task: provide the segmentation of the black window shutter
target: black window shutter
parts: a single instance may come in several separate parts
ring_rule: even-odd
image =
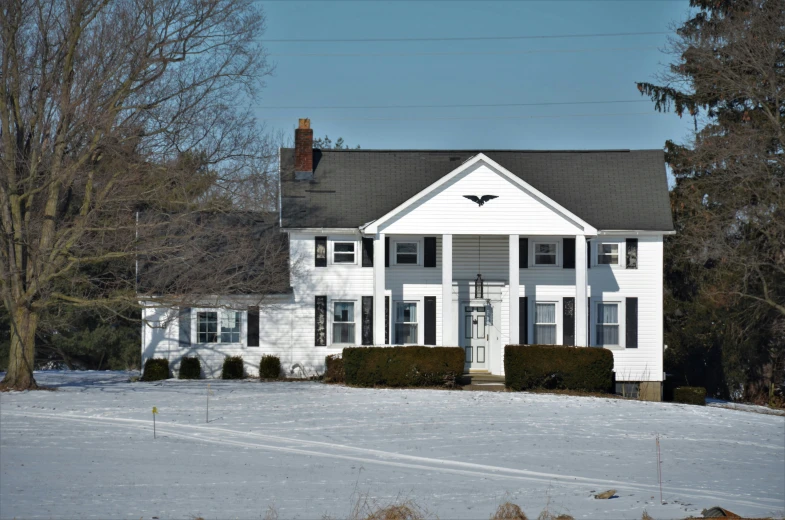
[[[260,339],[259,329],[260,323],[260,312],[258,306],[249,306],[247,312],[247,347],[258,347]]]
[[[436,237],[424,237],[424,267],[429,268],[436,268]]]
[[[424,345],[436,345],[436,296],[426,296],[424,299]]]
[[[626,239],[626,269],[638,269],[638,239]]]
[[[587,346],[591,346],[592,341],[591,340],[591,299],[590,296],[587,300]]]
[[[181,347],[191,347],[191,307],[181,307],[179,310],[178,322],[179,328],[179,343]]]
[[[373,296],[362,296],[362,323],[361,327],[362,337],[362,345],[373,345]]]
[[[575,269],[576,265],[576,238],[563,238],[563,268],[568,269]]]
[[[389,267],[390,265],[390,239],[389,237],[385,237],[385,245],[384,243],[385,251],[385,267]]]
[[[519,297],[519,344],[523,345],[528,344],[528,297]]]
[[[322,237],[315,237],[315,267],[327,267],[327,237],[320,236]]]
[[[390,304],[391,304],[389,296],[385,296],[385,344],[388,345],[390,344]]]
[[[563,300],[563,345],[568,346],[575,346],[575,298],[571,297],[565,297]]]
[[[592,259],[591,252],[591,242],[588,238],[586,242],[587,268],[591,268],[591,262],[592,264],[591,257]]]
[[[528,268],[528,238],[519,238],[519,268]]]
[[[626,348],[638,348],[638,298],[626,298]]]
[[[327,342],[327,296],[315,296],[315,346],[326,346]]]
[[[373,267],[374,245],[374,238],[362,237],[362,267]]]

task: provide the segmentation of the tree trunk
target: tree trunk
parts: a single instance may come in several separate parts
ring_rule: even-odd
[[[33,376],[35,348],[35,333],[39,318],[38,314],[27,309],[18,308],[11,315],[10,357],[6,376],[0,384],[0,388],[8,390],[25,390],[38,388]]]

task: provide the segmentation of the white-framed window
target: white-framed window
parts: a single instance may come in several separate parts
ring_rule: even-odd
[[[223,310],[221,311],[197,311],[196,316],[196,320],[197,332],[196,337],[197,343],[203,344],[216,343],[241,343],[242,317],[242,311]]]
[[[549,345],[553,345],[557,344],[556,302],[535,302],[534,330],[534,340],[535,344]]]
[[[356,264],[356,243],[352,241],[335,241],[333,244],[333,264]]]
[[[355,327],[355,302],[349,301],[333,301],[333,329],[332,344],[356,344]]]
[[[395,309],[395,322],[394,326],[395,334],[395,344],[414,344],[418,343],[417,302],[396,302]]]
[[[534,266],[557,266],[557,242],[534,242]]]
[[[400,241],[394,243],[395,251],[395,265],[418,265],[419,247],[419,242],[413,241]]]
[[[598,302],[595,315],[596,317],[595,329],[596,333],[596,346],[618,346],[620,341],[619,306],[619,302]]]
[[[620,245],[617,243],[600,243],[598,246],[598,256],[597,261],[598,265],[609,265],[616,266],[620,265],[620,258],[619,249]]]

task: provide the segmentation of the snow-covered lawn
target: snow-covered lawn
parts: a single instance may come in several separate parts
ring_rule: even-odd
[[[785,510],[785,417],[718,408],[557,395],[455,391],[359,389],[310,383],[211,382],[210,423],[205,423],[206,382],[129,383],[129,374],[113,372],[52,372],[36,374],[39,383],[60,388],[56,392],[0,393],[0,517],[5,518],[262,518],[271,504],[282,518],[320,519],[323,515],[344,518],[361,495],[384,504],[399,498],[412,500],[443,519],[488,518],[501,501],[513,501],[534,518],[545,507],[580,518],[640,518],[644,508],[655,518],[681,518],[716,504],[745,516],[782,515]],[[660,433],[664,503],[659,503],[654,434]],[[597,501],[592,494],[616,488],[618,498]],[[157,439],[153,439],[151,407],[157,406]]]

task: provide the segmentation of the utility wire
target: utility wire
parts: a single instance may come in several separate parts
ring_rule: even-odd
[[[261,42],[268,43],[334,43],[399,42],[426,42],[449,41],[490,41],[513,40],[546,39],[611,37],[655,35],[666,35],[671,33],[667,31],[654,31],[648,32],[603,33],[585,34],[536,35],[518,36],[491,36],[469,37],[420,37],[384,38],[359,38],[325,39],[300,38],[292,39],[262,39]]]
[[[452,120],[512,120],[535,119],[553,119],[577,117],[607,117],[626,116],[649,115],[662,115],[662,113],[654,111],[646,112],[610,113],[582,114],[542,115],[516,116],[475,116],[443,117],[409,117],[391,118],[385,117],[375,118],[371,117],[367,118],[320,118],[319,121],[429,121]],[[291,117],[265,117],[264,120],[291,120]]]
[[[637,103],[650,103],[650,99],[637,99],[635,100],[586,101],[545,102],[523,103],[504,103],[482,104],[429,104],[395,105],[339,106],[335,105],[331,106],[253,106],[249,108],[266,109],[291,109],[304,110],[337,109],[398,109],[421,108],[479,108],[502,107],[545,106],[570,105],[579,105]]]
[[[500,55],[554,54],[563,53],[577,53],[607,51],[650,50],[661,48],[657,46],[641,46],[639,47],[620,47],[598,48],[570,49],[550,49],[515,51],[470,51],[448,52],[378,53],[270,53],[266,56],[283,57],[408,57],[429,56]]]

